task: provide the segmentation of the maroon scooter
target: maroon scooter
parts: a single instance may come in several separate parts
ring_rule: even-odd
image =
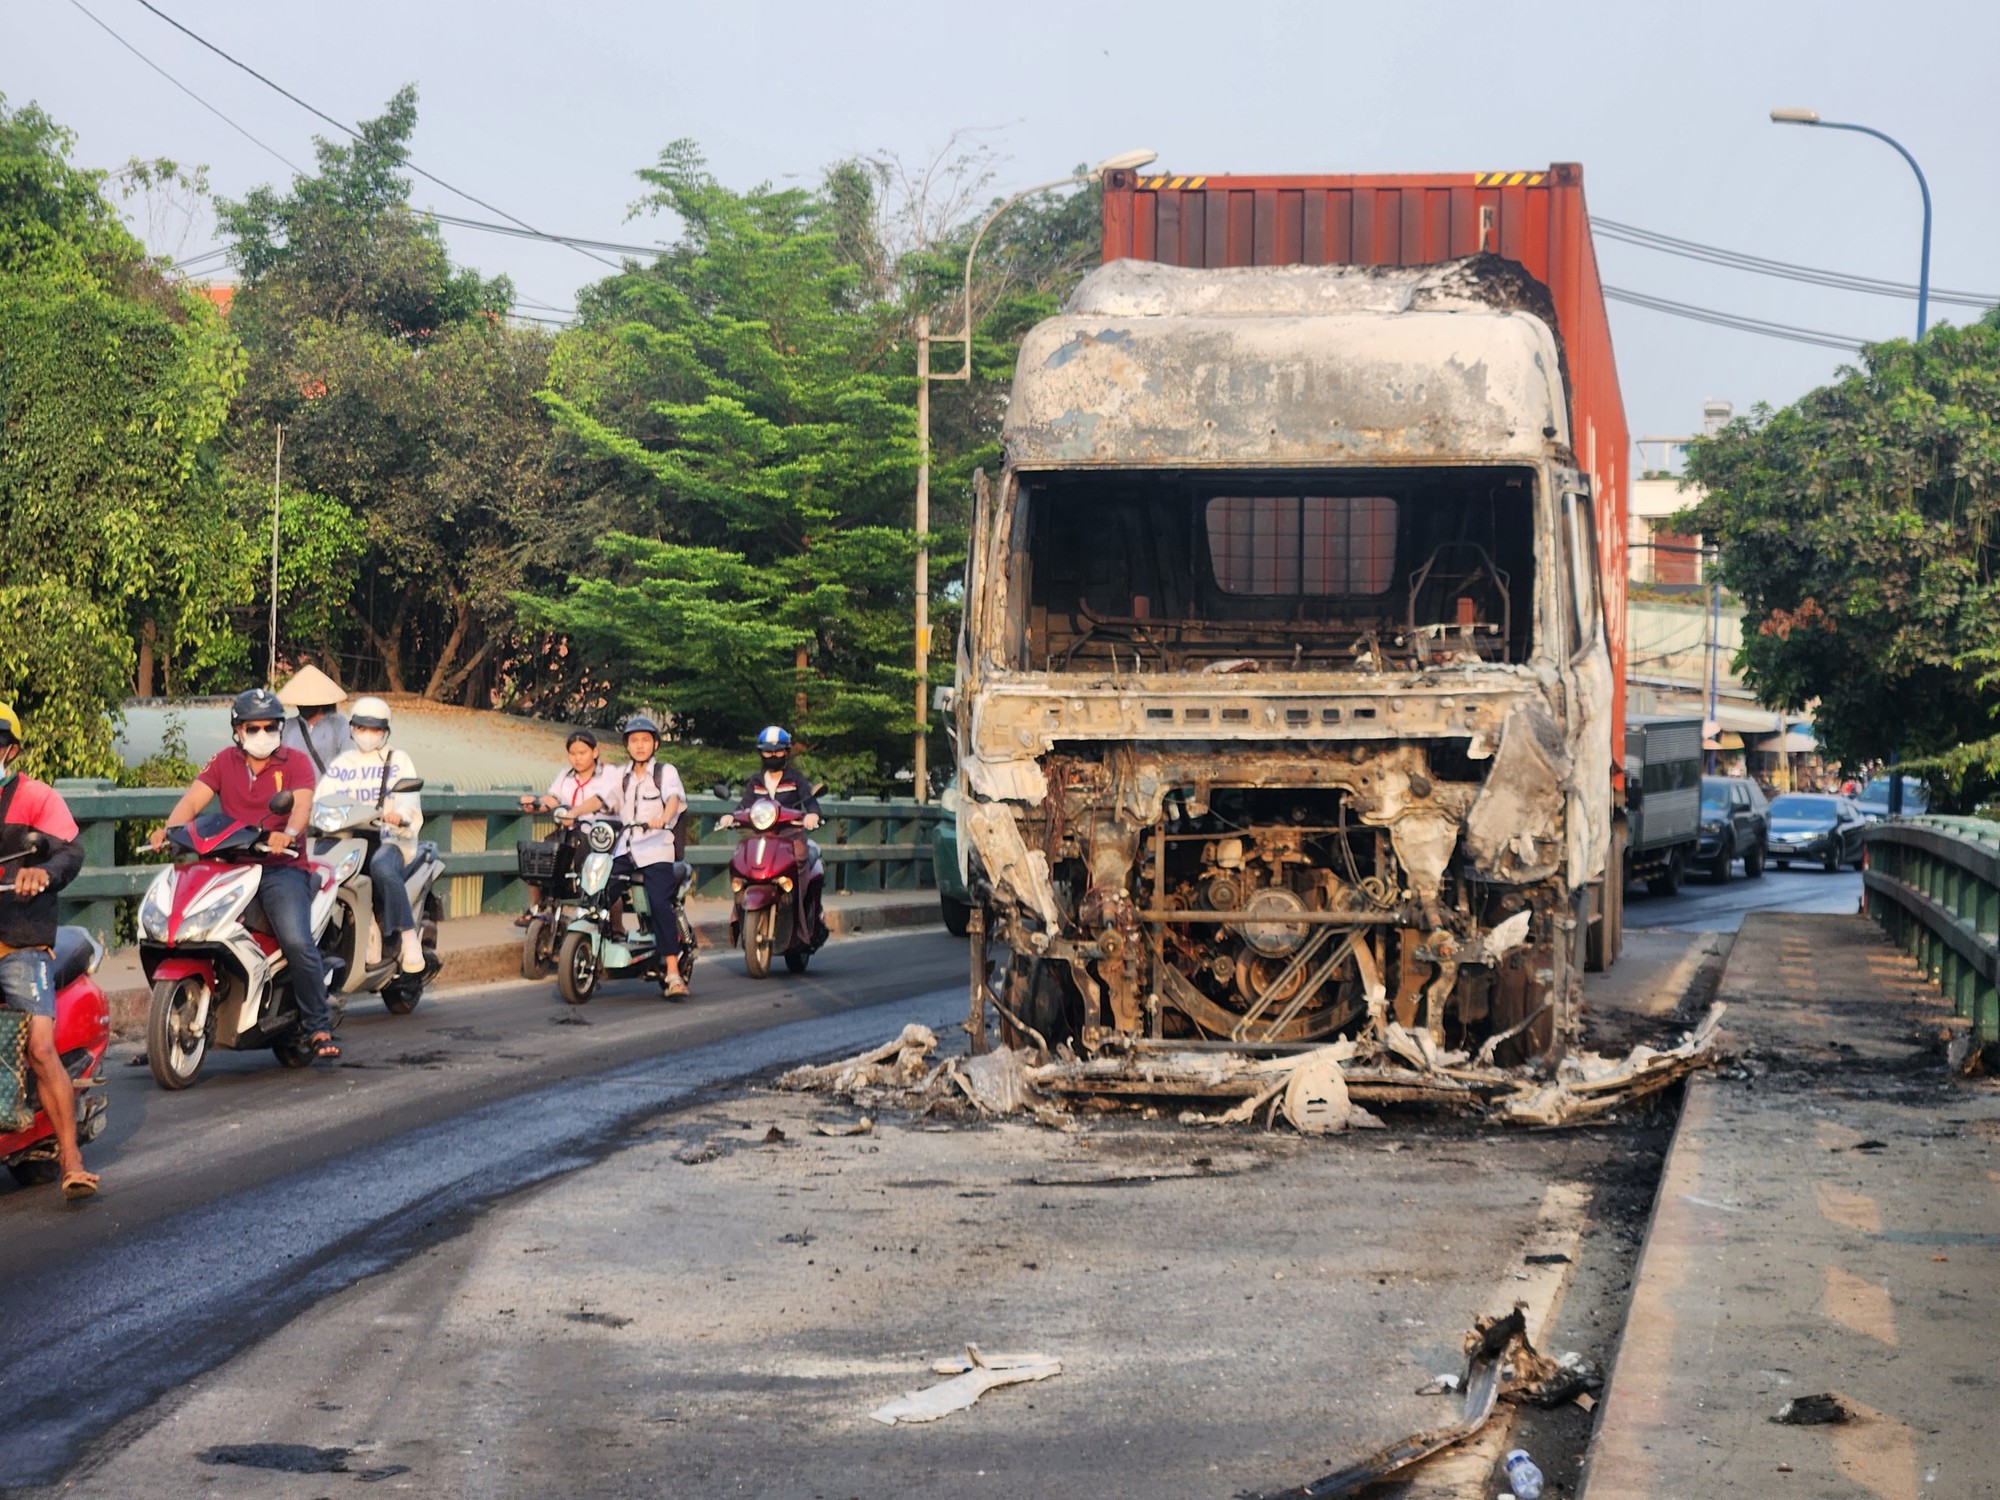
[[[762,980],[769,973],[773,954],[781,954],[790,973],[804,974],[814,953],[824,944],[828,935],[823,912],[824,865],[805,833],[802,814],[782,807],[771,798],[758,798],[740,818],[748,825],[731,859],[732,893],[731,942],[743,949],[748,976]]]

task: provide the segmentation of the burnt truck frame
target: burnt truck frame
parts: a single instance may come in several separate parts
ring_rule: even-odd
[[[1103,1050],[1302,1047],[1398,1022],[1448,1047],[1502,1038],[1501,1060],[1557,1054],[1574,1033],[1593,891],[1602,885],[1612,838],[1611,694],[1591,486],[1572,453],[1563,357],[1545,289],[1512,262],[1482,256],[1425,267],[1192,269],[1121,259],[1090,273],[1063,312],[1025,337],[1005,423],[1005,466],[996,484],[977,479],[953,707],[958,754],[960,847],[974,897],[974,1045],[990,1001],[1010,1035]]]

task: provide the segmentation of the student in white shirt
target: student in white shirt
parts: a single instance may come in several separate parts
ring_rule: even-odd
[[[608,806],[615,794],[611,787],[616,775],[601,765],[596,735],[588,729],[578,729],[569,734],[566,744],[569,766],[555,777],[545,795],[522,795],[520,805],[526,812],[555,812],[560,822],[573,820],[582,804],[593,799]],[[541,886],[531,884],[529,907],[515,919],[515,926],[526,927],[542,903],[543,894]]]
[[[675,767],[654,759],[659,740],[658,724],[649,717],[637,714],[627,720],[622,734],[630,764],[621,772],[607,771],[601,790],[612,794],[593,796],[578,809],[580,816],[605,805],[626,824],[616,869],[644,884],[652,928],[664,966],[662,986],[665,998],[678,1000],[687,996],[688,988],[680,973],[680,936],[674,903],[678,885],[674,828],[687,805],[683,785]]]
[[[355,747],[342,753],[327,767],[319,789],[320,799],[342,794],[358,802],[372,802],[381,810],[381,841],[368,866],[385,942],[393,938],[400,943],[399,966],[404,973],[421,973],[425,967],[421,937],[405,884],[423,820],[419,795],[391,791],[398,782],[416,776],[412,760],[403,750],[389,748],[390,711],[386,701],[373,696],[357,699],[347,722]]]

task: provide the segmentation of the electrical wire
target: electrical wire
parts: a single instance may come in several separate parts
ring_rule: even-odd
[[[1608,300],[1739,331],[1858,353],[1869,340],[1753,318],[1606,285],[1601,289]]]
[[[1916,300],[1920,292],[1916,284],[1834,271],[1763,257],[1687,240],[1592,215],[1590,222],[1594,233],[1605,238],[1662,253],[1769,276],[1871,295]],[[1932,287],[1927,294],[1931,301],[1982,309],[2000,305],[2000,293],[1989,294]]]
[[[306,175],[302,169],[169,73],[77,0],[69,0],[73,6],[135,57],[178,89],[245,138],[275,158],[299,176]]]
[[[194,31],[147,0],[137,0],[142,7],[199,44],[300,107],[358,141],[364,139],[357,130],[314,106]],[[543,237],[541,231],[511,213],[452,184],[419,166],[407,153],[398,148],[396,154],[400,163],[411,171],[445,190],[502,218],[537,237]],[[577,252],[614,269],[623,268],[580,245],[571,245]]]

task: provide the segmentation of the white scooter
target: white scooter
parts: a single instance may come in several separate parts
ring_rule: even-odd
[[[376,799],[335,793],[315,802],[311,817],[313,861],[335,871],[336,901],[329,928],[319,944],[329,958],[329,994],[344,997],[360,993],[380,993],[386,1008],[394,1014],[410,1014],[442,967],[436,949],[442,906],[434,887],[445,871],[435,843],[421,842],[406,867],[405,886],[413,913],[417,915],[426,965],[420,973],[403,973],[394,946],[381,941],[369,862],[382,840],[381,807]],[[395,794],[419,792],[424,781],[405,777],[386,790]]]

